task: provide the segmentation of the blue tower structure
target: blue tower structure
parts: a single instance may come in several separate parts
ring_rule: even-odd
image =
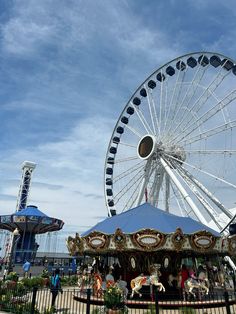
[[[6,262],[11,270],[13,264],[22,264],[27,260],[33,263],[37,250],[39,246],[36,241],[36,234],[40,234],[61,230],[64,224],[62,220],[50,217],[45,214],[36,207],[38,206],[31,205],[27,206],[27,202],[31,183],[32,173],[36,166],[34,162],[25,161],[22,165],[22,178],[17,201],[16,212],[10,215],[0,215],[0,229],[9,230],[12,234],[10,241],[6,250]]]
[[[32,162],[28,161],[24,161],[22,165],[22,177],[17,200],[16,210],[17,212],[22,210],[22,209],[26,208],[28,198],[30,189],[32,174],[32,173],[36,166],[36,164]]]

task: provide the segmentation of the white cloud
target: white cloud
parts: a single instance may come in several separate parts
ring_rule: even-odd
[[[23,55],[30,53],[37,53],[36,49],[45,43],[48,43],[53,31],[49,26],[45,25],[40,25],[33,21],[23,20],[19,18],[16,18],[9,21],[7,25],[2,29],[4,43],[4,47],[8,52]]]
[[[111,135],[111,131],[113,126],[112,120],[95,116],[79,122],[79,125],[75,127],[67,137],[59,142],[47,143],[41,145],[30,150],[17,150],[8,159],[8,164],[18,164],[24,160],[31,160],[38,164],[33,174],[30,200],[37,205],[50,216],[54,216],[62,219],[68,223],[72,223],[76,220],[79,225],[87,225],[89,221],[94,221],[93,217],[98,214],[106,216],[106,210],[103,198],[103,169],[107,144]],[[18,186],[17,181],[13,181],[11,185],[5,185],[2,194],[13,195],[17,195]],[[15,208],[15,204],[14,200],[11,202],[2,200],[1,212]],[[20,177],[20,166],[19,169],[14,168],[14,176]],[[51,186],[60,186],[60,189],[52,189]],[[7,169],[3,176],[8,176]]]

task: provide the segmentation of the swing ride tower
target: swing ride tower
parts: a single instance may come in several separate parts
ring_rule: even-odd
[[[17,204],[15,213],[8,215],[0,215],[0,229],[4,229],[11,232],[11,236],[6,246],[5,262],[8,266],[9,272],[12,268],[13,264],[17,263],[18,264],[24,263],[25,260],[32,262],[36,255],[37,250],[39,246],[36,241],[36,235],[59,230],[63,227],[64,223],[62,220],[49,217],[38,209],[37,206],[31,205],[27,206],[32,177],[32,173],[36,166],[36,164],[25,160],[22,165],[22,177],[17,200]]]

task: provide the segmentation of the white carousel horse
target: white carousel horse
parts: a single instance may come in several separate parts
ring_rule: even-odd
[[[186,280],[184,284],[185,288],[185,290],[188,295],[191,294],[195,297],[196,296],[194,292],[193,293],[193,289],[197,289],[199,291],[204,291],[206,295],[209,293],[209,289],[207,285],[207,279],[203,280],[197,280],[190,278]]]
[[[77,283],[78,285],[79,291],[84,292],[88,287],[91,281],[91,277],[89,273],[88,273],[86,269],[84,270],[78,274],[78,279]]]
[[[160,291],[162,291],[162,289],[165,293],[165,288],[162,283],[158,281],[158,277],[155,275],[147,276],[141,275],[131,280],[130,285],[132,290],[131,297],[130,295],[131,299],[134,295],[134,293],[138,293],[141,298],[142,294],[138,291],[142,288],[143,285],[153,285],[157,286]]]

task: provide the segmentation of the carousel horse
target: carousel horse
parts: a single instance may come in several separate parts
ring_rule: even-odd
[[[158,281],[158,277],[155,275],[148,276],[144,276],[142,273],[141,275],[131,280],[130,284],[132,291],[131,296],[129,297],[133,298],[135,292],[136,293],[141,297],[143,295],[138,291],[141,289],[143,285],[154,285],[158,287],[159,291],[162,291],[162,289],[165,293],[165,288],[162,283]]]
[[[83,287],[84,277],[82,273],[81,273],[79,274],[78,275],[78,283],[77,281],[79,291],[83,291]]]
[[[193,289],[197,289],[199,291],[204,291],[206,295],[209,293],[209,289],[207,285],[207,279],[203,280],[198,280],[190,278],[186,280],[184,284],[185,288],[185,291],[188,295],[191,294],[195,297],[196,297],[195,292],[194,294]]]
[[[95,273],[94,276],[93,281],[94,279],[93,287],[94,291],[94,295],[98,297],[101,297],[102,293],[103,293],[102,288],[102,279],[99,273]]]
[[[89,273],[88,274],[86,269],[83,270],[83,271],[78,274],[78,282],[77,282],[79,290],[82,292],[84,292],[87,288],[91,280],[91,277]]]

